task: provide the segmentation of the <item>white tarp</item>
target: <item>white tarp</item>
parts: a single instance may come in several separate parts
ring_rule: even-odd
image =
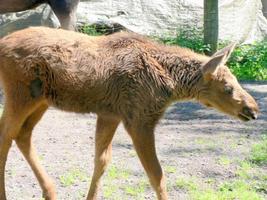
[[[0,15],[0,37],[1,37],[16,30],[22,29],[31,26],[41,26],[58,27],[59,23],[57,19],[54,15],[49,6],[45,5],[40,6],[34,10],[27,11],[14,13],[9,13],[4,15]]]
[[[161,35],[173,35],[177,29],[201,28],[203,24],[203,0],[116,0],[88,0],[80,3],[78,7],[78,23],[92,23],[102,21],[110,21],[118,23],[135,32],[144,34]],[[222,40],[236,41],[237,40],[249,43],[267,36],[267,19],[263,16],[261,0],[219,0],[219,38]],[[48,7],[42,7],[36,11],[24,12],[17,14],[10,14],[8,17],[4,16],[0,16],[0,36],[5,34],[16,28],[20,28],[31,25],[42,25],[57,26],[59,22],[54,20]]]

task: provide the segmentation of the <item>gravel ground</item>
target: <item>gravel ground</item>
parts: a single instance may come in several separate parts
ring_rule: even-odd
[[[156,144],[159,158],[166,173],[169,191],[170,199],[190,199],[186,191],[175,188],[175,181],[181,177],[196,177],[199,181],[213,179],[217,183],[234,178],[236,166],[232,165],[226,167],[218,163],[218,159],[226,157],[234,160],[246,157],[252,144],[259,139],[260,135],[267,132],[267,83],[244,83],[244,87],[257,99],[261,110],[261,114],[258,120],[245,123],[228,117],[194,103],[178,103],[170,107],[156,129]],[[85,199],[87,193],[90,177],[93,171],[94,147],[94,136],[96,116],[92,114],[84,115],[64,112],[51,108],[46,113],[39,124],[34,129],[34,142],[38,150],[42,164],[56,183],[58,199],[67,200]],[[124,129],[120,125],[113,142],[113,159],[108,172],[103,177],[103,186],[98,199],[155,199],[155,195],[148,183],[142,167],[135,153],[131,142]],[[28,165],[13,143],[8,159],[6,170],[6,189],[9,200],[20,200],[41,199],[41,190]],[[130,190],[141,186],[140,182],[144,184],[144,192],[141,188],[135,195]]]

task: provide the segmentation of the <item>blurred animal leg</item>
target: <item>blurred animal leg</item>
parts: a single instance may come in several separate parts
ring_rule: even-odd
[[[18,147],[31,167],[43,191],[43,197],[48,200],[52,200],[56,199],[55,187],[52,181],[47,174],[41,165],[40,165],[38,157],[34,146],[32,140],[32,131],[34,127],[41,118],[47,109],[49,107],[46,105],[42,105],[36,109],[25,121],[22,126],[20,131],[16,139],[15,140]]]
[[[163,172],[157,157],[156,152],[155,145],[154,132],[153,128],[140,128],[142,127],[146,127],[142,125],[136,128],[127,128],[128,131],[133,141],[134,146],[142,164],[149,178],[150,182],[152,186],[155,190],[157,194],[158,199],[161,200],[168,200],[166,188],[165,179]]]
[[[116,130],[117,127],[120,121],[118,119],[110,118],[102,116],[98,116],[97,123],[95,139],[95,162],[94,171],[91,183],[89,192],[87,198],[87,200],[96,200],[98,188],[100,183],[100,179],[106,168],[111,159],[112,149],[112,139]]]

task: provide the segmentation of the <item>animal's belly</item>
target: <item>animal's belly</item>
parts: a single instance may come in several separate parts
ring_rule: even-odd
[[[61,110],[68,111],[68,112],[85,113],[98,113],[102,111],[100,110],[110,110],[110,104],[106,103],[103,99],[98,96],[86,91],[73,90],[69,91],[67,89],[65,90],[57,91],[47,96],[47,98],[51,105]]]

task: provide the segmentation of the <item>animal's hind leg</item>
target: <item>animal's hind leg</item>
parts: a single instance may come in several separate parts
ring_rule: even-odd
[[[95,139],[95,163],[93,177],[91,183],[89,192],[87,198],[87,200],[96,200],[98,188],[100,183],[100,179],[106,168],[111,159],[112,144],[111,144],[114,134],[119,123],[119,119],[110,118],[102,116],[98,116],[97,123]]]
[[[29,87],[21,82],[16,82],[15,77],[13,82],[7,81],[11,78],[6,75],[3,83],[9,83],[8,85],[3,84],[4,91],[6,99],[2,116],[0,122],[0,200],[6,200],[5,190],[4,177],[5,168],[8,152],[10,148],[12,142],[18,135],[21,129],[23,124],[28,117],[45,101],[40,98],[33,98],[30,93]]]
[[[17,107],[17,111],[15,106],[11,104],[6,104],[4,108],[3,114],[0,121],[0,200],[4,200],[6,199],[5,190],[5,179],[4,175],[5,171],[5,167],[8,153],[12,143],[12,140],[15,138],[19,131],[23,122],[26,118],[23,112]]]
[[[41,118],[46,110],[47,110],[47,105],[43,105],[38,108],[25,120],[17,137],[15,140],[18,147],[31,167],[43,191],[43,197],[48,200],[52,200],[56,199],[56,194],[54,185],[52,181],[46,173],[42,166],[40,165],[38,157],[34,146],[32,142],[32,131],[34,127]]]

